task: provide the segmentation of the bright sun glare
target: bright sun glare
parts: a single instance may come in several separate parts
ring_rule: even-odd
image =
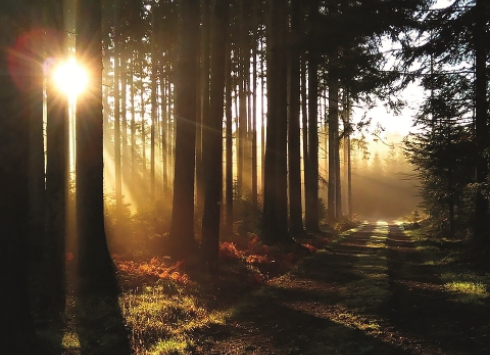
[[[69,60],[58,65],[54,70],[53,75],[53,79],[58,89],[63,93],[67,95],[70,99],[74,99],[84,91],[88,83],[88,75],[85,69],[79,64],[78,64],[74,58],[70,58]]]

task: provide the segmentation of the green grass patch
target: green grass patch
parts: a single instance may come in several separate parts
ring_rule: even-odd
[[[450,293],[451,297],[454,301],[470,304],[483,304],[484,302],[490,295],[488,291],[490,282],[490,275],[486,275],[482,276],[467,272],[463,272],[459,273],[455,272],[447,272],[441,275],[441,279],[444,281],[444,285],[446,292]]]

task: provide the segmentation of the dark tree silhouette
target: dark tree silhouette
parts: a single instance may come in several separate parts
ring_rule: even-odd
[[[288,80],[289,80],[288,87],[289,90],[288,95],[289,106],[288,115],[288,155],[289,177],[289,228],[292,235],[298,235],[303,233],[302,210],[301,177],[301,158],[300,135],[300,40],[301,34],[300,30],[301,16],[301,4],[299,0],[293,0],[291,3],[291,33],[290,54]]]
[[[225,73],[226,51],[229,3],[223,0],[213,0],[211,4],[211,59],[210,66],[211,70],[210,93],[210,108],[208,117],[204,117],[203,126],[203,163],[205,182],[205,190],[204,209],[202,227],[202,246],[203,258],[206,262],[210,272],[217,272],[218,268],[220,225],[220,208],[223,177],[222,166],[222,150],[223,142],[222,135],[224,104]]]
[[[43,298],[46,297],[41,306],[56,313],[64,310],[65,302],[65,249],[66,215],[66,203],[68,188],[68,97],[56,88],[56,83],[48,76],[46,91],[46,113],[47,117],[46,136],[47,145],[45,154],[49,157],[46,162],[46,232],[47,240],[44,264],[46,277],[45,287]],[[46,41],[49,45],[46,49],[48,57],[62,59],[66,54],[66,40],[63,12],[63,1],[59,0],[45,2],[45,11]]]
[[[264,222],[263,239],[269,242],[287,242],[291,240],[288,230],[287,214],[287,63],[284,59],[287,52],[287,0],[271,0],[269,4],[269,14],[267,30],[268,39],[267,54],[267,69],[268,115],[265,166],[264,197]]]
[[[35,332],[30,312],[27,282],[27,268],[28,264],[25,260],[29,229],[29,136],[31,115],[35,114],[36,102],[33,101],[42,88],[36,74],[41,72],[41,66],[36,64],[33,48],[30,14],[35,9],[31,4],[15,1],[3,2],[0,11],[0,163],[0,267],[5,271],[1,273],[0,280],[2,287],[0,294],[0,329],[2,329],[2,339],[0,349],[0,354],[25,355],[36,353],[40,350],[35,347]]]
[[[199,0],[181,0],[179,4],[179,21],[178,28],[179,38],[176,68],[175,101],[176,134],[175,153],[175,170],[173,204],[170,238],[172,253],[179,255],[189,253],[196,249],[196,243],[194,233],[194,190],[196,123],[197,87],[198,32],[199,20]]]
[[[86,64],[89,75],[89,82],[86,92],[78,98],[76,124],[76,186],[77,230],[78,248],[76,257],[78,258],[77,269],[78,278],[77,289],[77,307],[78,329],[82,352],[94,354],[129,354],[130,350],[128,336],[123,326],[118,301],[119,288],[115,273],[115,267],[110,257],[107,245],[104,223],[103,164],[102,60],[101,15],[101,0],[88,0],[77,3],[77,33],[76,52],[81,61]],[[111,341],[100,342],[101,337],[109,337],[109,333]]]

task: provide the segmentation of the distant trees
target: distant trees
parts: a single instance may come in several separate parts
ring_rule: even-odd
[[[456,1],[448,7],[429,11],[421,20],[420,30],[425,36],[426,40],[423,44],[407,47],[406,56],[408,64],[416,59],[422,62],[422,67],[418,71],[423,85],[430,93],[419,115],[418,122],[426,130],[414,137],[414,141],[425,142],[416,148],[412,143],[408,146],[412,159],[418,167],[423,184],[423,197],[431,217],[440,224],[440,228],[445,228],[454,233],[469,223],[473,224],[474,244],[487,249],[489,241],[484,236],[488,230],[488,157],[489,139],[487,86],[489,26],[489,5],[478,0],[466,2]]]

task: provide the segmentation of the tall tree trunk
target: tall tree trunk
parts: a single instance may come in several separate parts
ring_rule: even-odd
[[[144,60],[145,62],[144,55],[145,55],[144,50],[144,46],[145,45],[141,44],[141,49],[143,53],[140,53],[139,64],[140,64],[139,68],[140,72],[140,83],[141,87],[140,87],[141,117],[141,128],[142,150],[142,156],[143,168],[142,172],[144,177],[146,174],[147,163],[146,148],[146,121],[145,94],[146,92],[143,79],[145,75],[144,72]]]
[[[260,80],[261,92],[261,103],[260,101],[261,109],[261,170],[262,176],[261,180],[262,194],[264,194],[265,170],[265,153],[266,131],[266,124],[265,109],[266,103],[265,96],[266,98],[265,87],[265,78],[266,74],[264,66],[264,60],[260,60],[260,68],[261,76]],[[264,41],[262,38],[260,42],[261,46],[261,52],[264,52]]]
[[[167,145],[168,115],[167,99],[166,86],[165,71],[165,67],[162,62],[162,58],[160,58],[160,68],[159,72],[160,78],[160,94],[161,100],[160,104],[161,118],[161,141],[162,171],[162,176],[163,196],[166,196],[168,193],[168,160],[167,156],[168,152]]]
[[[121,107],[120,105],[121,113],[120,119],[121,127],[121,174],[122,172],[121,181],[121,185],[127,172],[129,171],[127,162],[129,161],[128,156],[127,121],[127,78],[128,74],[127,72],[128,68],[127,63],[127,50],[125,40],[123,40],[121,44],[120,61],[120,90]],[[122,196],[122,200],[124,199]]]
[[[252,128],[251,133],[252,134],[251,141],[251,175],[251,184],[252,206],[254,211],[257,211],[258,201],[258,196],[257,155],[257,46],[258,8],[258,3],[254,0],[252,4],[253,8],[252,30],[254,31],[253,38],[253,45],[252,54],[253,58],[252,69],[252,103],[251,124]]]
[[[292,0],[291,5],[291,39],[289,61],[289,86],[289,109],[288,114],[289,128],[288,133],[289,183],[289,196],[290,232],[294,235],[298,235],[303,232],[302,213],[301,179],[300,138],[300,62],[299,45],[301,5],[299,0]]]
[[[211,74],[210,97],[210,115],[204,120],[203,151],[205,182],[205,198],[202,228],[202,245],[203,259],[206,263],[210,272],[215,274],[218,270],[219,252],[220,218],[220,207],[222,187],[222,129],[224,98],[227,31],[229,1],[219,0],[212,0],[211,53]]]
[[[158,70],[158,58],[157,45],[158,41],[157,28],[157,13],[158,9],[157,0],[154,0],[152,4],[152,20],[151,27],[152,25],[151,48],[151,94],[150,98],[151,102],[151,115],[150,138],[150,173],[151,199],[155,200],[155,155],[156,151],[155,144],[156,146],[155,136],[158,119],[158,108],[157,104],[158,88],[157,84]]]
[[[35,101],[42,92],[42,67],[35,64],[42,53],[36,51],[31,45],[35,44],[36,38],[31,38],[32,42],[15,42],[25,33],[29,33],[29,27],[35,28],[30,17],[36,10],[32,2],[24,7],[18,6],[18,2],[8,1],[2,3],[0,10],[0,45],[2,49],[16,47],[15,51],[1,50],[0,55],[0,142],[0,212],[0,267],[5,271],[1,273],[0,280],[2,287],[0,294],[0,329],[2,329],[2,341],[0,341],[0,354],[26,355],[38,353],[39,349],[35,347],[35,334],[34,325],[30,314],[27,271],[28,262],[24,261],[29,235],[29,161],[30,125],[32,115],[41,115],[37,110],[40,103]]]
[[[329,223],[333,223],[339,217],[337,207],[339,203],[337,200],[337,186],[338,182],[337,171],[338,173],[337,165],[339,145],[338,144],[338,131],[339,127],[338,122],[338,106],[339,90],[337,72],[337,64],[336,51],[330,54],[329,59],[328,85],[329,95],[329,110],[328,114],[329,120],[329,164],[328,213],[328,217]]]
[[[199,20],[199,0],[181,0],[179,4],[179,22],[178,29],[179,37],[176,73],[177,79],[175,85],[175,109],[176,129],[175,162],[173,208],[170,237],[172,251],[177,255],[181,255],[195,252],[196,244],[194,233],[194,189],[196,118],[197,71]]]
[[[226,96],[225,100],[226,104],[225,110],[226,120],[226,194],[226,219],[225,226],[226,234],[232,235],[233,231],[233,135],[232,128],[233,124],[232,119],[232,95],[233,87],[232,89],[231,70],[231,42],[228,38],[227,45],[227,49],[226,53],[228,53],[226,60]]]
[[[475,136],[478,152],[476,174],[476,183],[481,184],[487,183],[488,173],[488,158],[486,158],[484,153],[489,144],[489,132],[487,118],[488,103],[487,102],[487,79],[486,62],[488,54],[487,42],[486,13],[485,4],[484,0],[476,0],[475,8],[476,18],[476,23],[474,37],[475,44],[476,66],[475,101],[476,103]],[[474,232],[476,245],[488,248],[490,241],[486,235],[488,228],[488,201],[484,196],[483,192],[480,188],[476,195],[475,212],[475,228]]]
[[[93,318],[86,316],[97,311],[100,318],[97,323],[112,341],[105,344],[99,343],[98,352],[106,354],[131,354],[128,334],[124,326],[118,302],[119,289],[115,274],[115,268],[108,251],[104,223],[103,160],[102,67],[101,0],[86,0],[77,4],[77,34],[76,51],[82,62],[87,63],[89,82],[86,92],[77,100],[76,141],[76,161],[77,165],[76,180],[77,236],[78,244],[77,257],[78,261],[77,266],[78,281],[77,288],[77,319],[80,325],[79,335],[82,353],[85,353],[95,339],[88,333],[81,331],[92,326]],[[97,333],[98,340],[103,334]]]
[[[130,131],[131,161],[131,183],[132,185],[136,184],[137,178],[137,169],[136,160],[137,156],[136,149],[136,109],[135,104],[136,92],[134,79],[135,73],[135,63],[136,55],[132,49],[130,73],[129,78],[130,94],[131,116]]]
[[[119,17],[120,0],[114,0],[114,8],[115,6],[114,15],[114,70],[113,85],[114,93],[114,153],[115,175],[115,191],[116,209],[118,213],[122,210],[122,173],[121,166],[122,162],[121,155],[121,133],[120,120],[121,116],[120,101],[120,50],[121,52]]]
[[[77,145],[76,154],[77,172],[76,187],[78,238],[78,252],[80,284],[78,289],[82,292],[98,292],[116,297],[118,289],[113,266],[107,247],[104,225],[103,182],[103,148],[102,139],[103,135],[102,114],[102,89],[101,76],[102,72],[101,41],[96,40],[101,37],[101,7],[100,0],[87,0],[78,4],[77,27],[78,32],[77,41],[77,51],[79,58],[86,63],[89,70],[89,85],[86,92],[77,99],[76,139]]]
[[[247,128],[247,88],[246,86],[248,82],[246,76],[248,72],[247,67],[250,62],[250,54],[248,50],[248,29],[245,8],[247,0],[240,0],[239,4],[240,8],[239,21],[239,30],[238,51],[239,55],[238,66],[238,78],[239,82],[238,91],[239,110],[238,119],[238,140],[237,138],[238,155],[237,162],[238,160],[237,185],[239,193],[243,193],[244,189],[248,189],[250,185],[249,180],[245,178],[247,150],[247,139],[248,135]]]
[[[302,131],[302,144],[303,166],[303,189],[305,197],[305,207],[308,201],[306,197],[306,190],[309,185],[308,155],[308,116],[307,93],[307,75],[306,56],[303,52],[303,54],[300,58],[301,64],[301,72],[300,76],[301,86],[301,109]]]
[[[46,231],[47,241],[44,267],[46,275],[46,282],[41,307],[45,307],[45,311],[51,310],[54,315],[64,311],[65,301],[65,245],[67,196],[68,190],[68,99],[64,93],[60,93],[52,79],[48,78],[46,90],[46,113],[47,117],[46,136],[47,143],[46,152],[47,157],[46,172]],[[46,24],[49,28],[53,29],[59,34],[55,43],[51,37],[47,43],[46,49],[49,56],[63,57],[66,52],[66,40],[62,34],[65,32],[63,0],[46,3]]]
[[[263,239],[269,242],[289,242],[290,238],[287,226],[288,222],[287,197],[287,63],[284,59],[287,54],[287,0],[270,0],[269,5],[269,14],[267,30],[268,37],[267,52],[267,81],[268,103],[267,135],[265,168],[264,211],[264,230]]]
[[[198,115],[199,124],[197,125],[196,138],[196,208],[200,215],[203,211],[204,205],[204,184],[203,165],[202,146],[204,137],[203,136],[203,124],[210,112],[210,58],[210,0],[200,0],[202,12],[201,16],[202,20],[201,33],[200,39],[201,39],[200,47],[201,51],[201,69],[200,96],[198,100],[200,108],[200,115]]]
[[[319,174],[318,161],[318,81],[317,73],[318,61],[318,55],[312,45],[308,50],[308,117],[309,121],[308,128],[308,183],[305,187],[306,200],[305,217],[305,224],[307,229],[311,231],[317,231],[319,227],[318,194],[318,178]],[[312,0],[310,3],[310,14],[309,18],[312,29],[313,37],[315,32],[316,23],[318,15],[318,0]]]

